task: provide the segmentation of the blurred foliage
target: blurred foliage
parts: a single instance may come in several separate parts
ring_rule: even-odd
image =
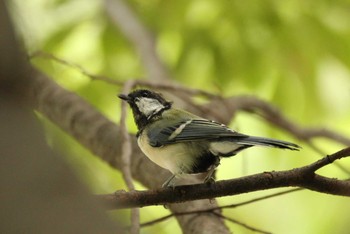
[[[350,3],[344,0],[296,1],[256,1],[195,0],[191,1],[129,0],[129,4],[143,23],[152,33],[156,40],[157,52],[169,69],[173,78],[188,87],[199,88],[226,96],[242,94],[251,94],[267,100],[275,105],[291,119],[305,126],[324,126],[346,135],[350,135]],[[111,22],[106,15],[101,1],[67,0],[41,0],[23,1],[17,0],[12,2],[13,16],[29,53],[39,50],[51,53],[70,62],[79,64],[91,73],[105,75],[120,81],[145,76],[145,69],[133,46]],[[225,213],[254,226],[276,233],[345,233],[350,227],[348,221],[350,207],[347,199],[304,191],[251,205]],[[47,127],[48,141],[65,154],[83,180],[96,192],[111,192],[125,187],[120,174],[101,162],[50,123],[43,121]],[[118,123],[120,103],[115,96],[121,89],[99,81],[91,82],[89,78],[71,68],[46,59],[36,58],[31,61],[62,85],[84,97],[109,118]],[[287,169],[307,164],[320,157],[305,146],[299,154],[285,152],[281,153],[267,149],[252,149],[233,159],[224,160],[218,172],[218,178],[230,178],[270,170]],[[288,140],[291,136],[272,128],[252,115],[239,114],[231,126],[245,133],[275,137]],[[173,219],[152,227],[143,229],[143,233],[169,233],[179,229]],[[145,221],[168,212],[161,207],[142,208],[141,218]],[[342,147],[326,140],[320,140],[315,143],[329,154]],[[236,203],[258,195],[254,193],[230,198],[219,198],[221,204]],[[342,177],[349,177],[334,167],[328,167],[321,173]],[[236,225],[229,224],[236,233],[250,233]],[[124,216],[125,212],[116,211],[116,217]],[[130,129],[135,130],[131,117],[129,123]],[[350,167],[349,162],[340,162]]]

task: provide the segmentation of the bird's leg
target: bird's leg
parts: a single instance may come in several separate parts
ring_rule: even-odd
[[[162,186],[163,188],[168,187],[174,187],[174,183],[172,182],[176,175],[174,174],[168,178],[163,184]]]
[[[184,165],[181,165],[179,171],[178,171],[170,177],[164,182],[162,186],[163,188],[166,187],[170,187],[174,188],[175,187],[175,183],[174,181],[175,177],[181,176],[184,172],[184,167],[185,169]]]
[[[216,169],[220,164],[220,159],[217,155],[216,160],[212,166],[210,168],[206,177],[205,178],[204,183],[210,183],[215,182],[215,178],[214,180],[213,175]]]

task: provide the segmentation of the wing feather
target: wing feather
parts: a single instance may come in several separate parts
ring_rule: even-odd
[[[219,140],[223,138],[230,138],[234,137],[241,138],[248,137],[247,135],[241,134],[234,131],[230,129],[226,126],[222,124],[212,121],[204,119],[194,119],[190,120],[185,120],[174,124],[165,128],[160,129],[158,128],[153,128],[148,134],[150,140],[150,144],[157,147],[178,142],[194,141],[207,140]]]

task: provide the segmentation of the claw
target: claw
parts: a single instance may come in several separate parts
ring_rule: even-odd
[[[215,180],[213,175],[215,171],[215,170],[220,163],[220,159],[221,158],[217,157],[216,161],[210,168],[206,177],[205,178],[204,183],[208,183],[212,184],[215,183]]]
[[[206,177],[204,181],[204,183],[213,184],[215,183],[215,179],[212,177]]]

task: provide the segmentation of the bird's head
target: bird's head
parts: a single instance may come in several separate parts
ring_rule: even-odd
[[[171,108],[172,103],[167,101],[163,98],[161,94],[148,90],[143,89],[139,89],[132,92],[127,95],[123,94],[118,95],[118,97],[127,102],[130,106],[133,112],[134,117],[136,125],[138,126],[139,130],[159,116],[163,111]]]

